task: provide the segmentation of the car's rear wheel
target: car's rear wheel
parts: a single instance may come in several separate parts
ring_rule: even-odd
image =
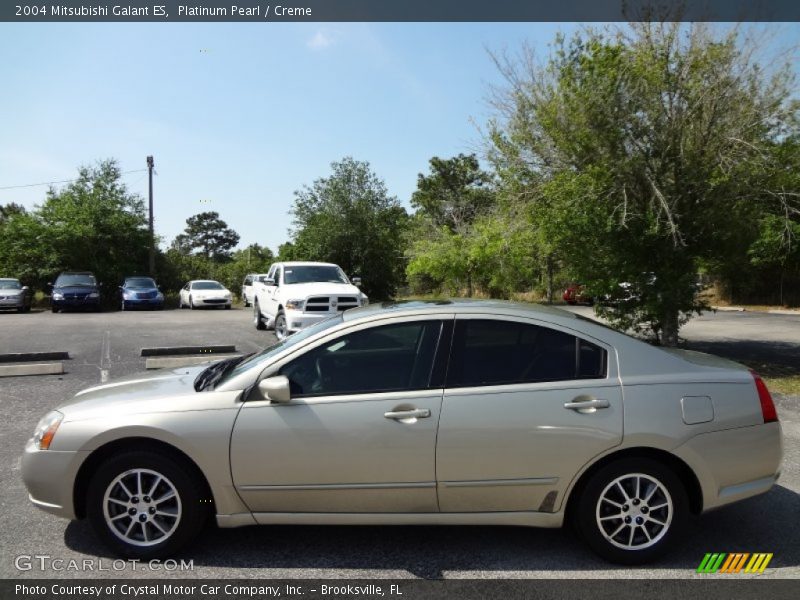
[[[189,543],[200,530],[208,515],[208,504],[203,484],[182,461],[147,451],[132,451],[111,458],[100,466],[91,480],[87,495],[87,515],[97,535],[117,555],[145,560],[170,555]]]
[[[276,338],[279,340],[283,340],[289,335],[288,328],[285,315],[281,309],[276,316],[274,329]]]
[[[646,458],[629,458],[610,463],[593,475],[581,493],[574,516],[578,530],[592,550],[609,561],[630,565],[650,562],[664,553],[684,526],[689,515],[689,503],[684,485],[670,468],[654,460]]]
[[[266,325],[261,314],[259,304],[257,299],[253,302],[254,312],[254,322],[256,330],[266,330]]]

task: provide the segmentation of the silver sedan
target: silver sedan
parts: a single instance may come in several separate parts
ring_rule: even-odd
[[[14,278],[0,278],[0,310],[15,309],[19,312],[26,312],[31,310],[32,294],[29,286],[23,286],[19,280]]]
[[[115,381],[82,391],[43,418],[25,448],[22,473],[33,504],[68,519],[88,517],[98,535],[116,554],[144,559],[172,554],[189,542],[211,514],[221,528],[261,524],[432,524],[558,527],[571,520],[592,550],[609,560],[632,565],[656,559],[679,535],[691,516],[768,491],[779,477],[782,454],[781,429],[771,397],[761,378],[743,366],[705,354],[656,348],[570,313],[547,307],[490,301],[442,301],[375,305],[345,312],[302,331],[255,355]]]

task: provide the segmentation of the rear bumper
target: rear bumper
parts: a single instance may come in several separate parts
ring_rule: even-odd
[[[684,460],[693,470],[699,481],[703,495],[703,512],[767,492],[779,478],[783,453],[781,424],[776,422],[766,424],[709,433],[698,435],[673,451],[675,455]]]

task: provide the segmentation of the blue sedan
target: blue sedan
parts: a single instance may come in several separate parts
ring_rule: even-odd
[[[163,309],[164,305],[164,296],[155,281],[149,277],[127,277],[120,288],[121,296],[121,310],[128,310],[134,308],[144,308]]]

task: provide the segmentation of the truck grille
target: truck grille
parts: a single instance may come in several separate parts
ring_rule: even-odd
[[[358,298],[349,296],[347,297],[326,297],[319,296],[317,297],[311,297],[306,300],[304,312],[325,312],[342,311],[359,306]]]

